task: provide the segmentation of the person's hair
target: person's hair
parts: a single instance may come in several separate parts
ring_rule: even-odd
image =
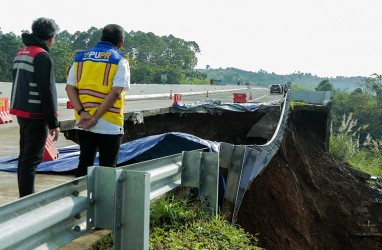
[[[102,41],[104,41],[109,42],[116,46],[117,46],[120,41],[123,40],[124,40],[125,34],[125,33],[124,29],[120,26],[116,24],[107,24],[102,30],[101,42]]]
[[[46,40],[49,39],[59,32],[59,27],[55,22],[53,19],[45,18],[44,16],[33,21],[32,26],[32,34],[36,36],[38,38],[42,40]]]

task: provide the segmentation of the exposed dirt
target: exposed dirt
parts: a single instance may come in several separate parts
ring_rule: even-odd
[[[252,184],[250,188],[246,193],[239,212],[237,223],[250,233],[257,235],[260,246],[266,249],[280,249],[284,250],[313,249],[382,249],[382,211],[381,196],[377,190],[370,187],[367,180],[370,176],[355,170],[345,164],[336,162],[322,147],[322,140],[314,136],[308,126],[296,128],[294,121],[290,121],[289,128],[284,138],[283,145],[264,171]]]

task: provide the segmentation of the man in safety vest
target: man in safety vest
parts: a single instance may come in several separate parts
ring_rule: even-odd
[[[87,167],[94,166],[95,157],[98,148],[99,156],[99,166],[116,167],[117,163],[119,150],[124,131],[124,91],[130,89],[130,70],[128,60],[119,50],[124,44],[125,31],[121,26],[114,24],[108,24],[102,30],[102,35],[99,42],[92,48],[82,51],[76,53],[74,62],[69,70],[66,88],[67,94],[69,99],[73,105],[75,111],[76,127],[78,134],[80,149],[79,163],[76,175],[77,177],[82,176],[87,174]]]

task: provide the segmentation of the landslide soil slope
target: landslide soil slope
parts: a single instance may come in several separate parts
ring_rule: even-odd
[[[247,231],[258,236],[260,246],[266,249],[280,249],[284,250],[315,249],[382,249],[382,211],[381,196],[378,190],[371,188],[368,182],[369,175],[357,171],[346,164],[337,162],[322,148],[322,140],[317,139],[313,133],[309,132],[309,127],[294,128],[292,120],[289,125],[281,147],[266,169],[255,180],[247,191],[238,214],[237,223]]]

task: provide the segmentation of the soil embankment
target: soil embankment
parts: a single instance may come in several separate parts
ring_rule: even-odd
[[[260,246],[266,249],[294,250],[303,249],[347,249],[382,249],[382,198],[380,193],[377,189],[370,187],[368,181],[370,176],[355,170],[346,164],[337,162],[324,150],[321,136],[316,136],[308,119],[305,123],[295,122],[294,118],[290,118],[287,131],[282,144],[278,152],[264,171],[252,184],[250,188],[246,193],[238,215],[237,223],[250,233],[257,235]]]

